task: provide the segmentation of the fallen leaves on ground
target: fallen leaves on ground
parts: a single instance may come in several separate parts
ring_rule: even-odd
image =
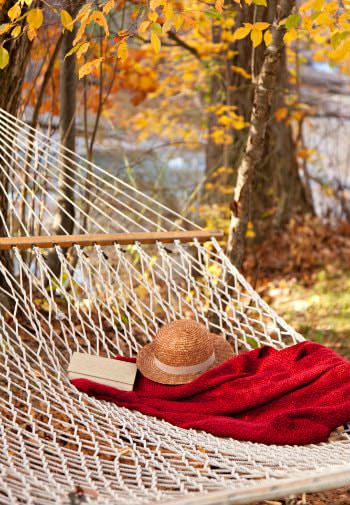
[[[340,267],[350,266],[350,224],[343,222],[333,223],[325,222],[315,217],[307,216],[292,219],[283,230],[268,230],[266,239],[261,240],[258,244],[248,244],[247,258],[244,265],[244,272],[252,283],[258,274],[258,288],[262,288],[265,284],[277,279],[291,280],[296,279],[306,285],[312,285],[314,281],[314,273],[324,268],[335,271]]]

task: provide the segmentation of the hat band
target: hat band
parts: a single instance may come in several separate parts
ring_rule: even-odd
[[[160,361],[154,356],[154,362],[157,367],[162,371],[174,375],[190,375],[198,373],[203,372],[209,368],[215,361],[215,353],[213,352],[211,356],[206,360],[200,363],[192,365],[186,366],[172,366],[165,364]]]

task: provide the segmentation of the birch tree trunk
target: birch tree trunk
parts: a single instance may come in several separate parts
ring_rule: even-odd
[[[312,201],[306,193],[304,181],[300,178],[297,154],[299,146],[292,129],[285,121],[278,121],[273,112],[281,107],[285,107],[285,97],[290,87],[289,76],[284,48],[282,52],[272,104],[272,109],[267,127],[264,159],[255,175],[252,193],[252,207],[251,218],[256,236],[254,242],[259,241],[272,226],[278,228],[287,223],[292,215],[297,214],[313,213]],[[247,38],[229,43],[233,58],[226,58],[226,51],[216,56],[216,69],[211,80],[210,95],[210,104],[218,107],[224,105],[235,106],[237,112],[248,124],[251,118],[254,90],[254,79],[250,80],[248,75],[259,75],[264,60],[265,48],[263,43],[253,51],[251,40]],[[244,153],[248,134],[247,129],[231,130],[232,144],[227,145],[215,144],[211,135],[217,124],[216,114],[212,111],[208,116],[208,137],[206,151],[206,181],[214,184],[215,191],[203,191],[202,201],[210,205],[217,204],[226,209],[230,200],[225,189],[236,186],[238,169]],[[267,8],[253,4],[240,6],[226,0],[225,5],[235,9],[235,23],[232,29],[232,33],[245,23],[252,23],[256,21],[265,21],[271,23],[275,20],[278,0],[269,0]],[[221,165],[226,169],[219,174],[214,171]],[[220,43],[220,31],[216,38],[212,37],[213,42]],[[245,76],[235,70],[245,71]],[[225,190],[220,193],[220,187]],[[213,25],[219,30],[220,26]]]
[[[278,72],[281,67],[281,59],[283,58],[284,44],[283,38],[286,31],[284,25],[280,25],[279,22],[290,15],[295,5],[295,0],[281,0],[277,3],[274,24],[272,41],[265,52],[263,63],[255,84],[253,105],[247,142],[241,162],[238,169],[237,180],[232,200],[230,205],[231,215],[227,248],[227,253],[233,263],[241,270],[245,251],[245,238],[251,211],[252,191],[252,182],[255,173],[259,170],[259,166],[263,164],[267,141],[266,132],[271,113],[273,95],[278,78]]]

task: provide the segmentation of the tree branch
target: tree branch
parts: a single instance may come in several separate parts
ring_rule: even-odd
[[[56,43],[55,47],[48,64],[47,68],[45,72],[40,90],[37,99],[33,113],[32,117],[31,126],[35,128],[38,123],[39,114],[46,87],[52,74],[53,68],[62,44],[63,37],[63,33],[61,33]]]
[[[179,46],[187,50],[188,51],[200,61],[201,61],[201,57],[197,50],[197,49],[190,45],[178,36],[175,32],[169,31],[168,30],[167,34],[169,38],[170,39],[174,41]]]

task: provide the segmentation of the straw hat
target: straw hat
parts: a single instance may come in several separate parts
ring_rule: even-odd
[[[223,336],[211,333],[201,324],[193,320],[177,320],[163,326],[154,338],[153,342],[144,346],[140,351],[137,357],[137,366],[143,375],[156,382],[164,384],[183,384],[191,381],[206,371],[222,363],[233,356],[232,348]]]

